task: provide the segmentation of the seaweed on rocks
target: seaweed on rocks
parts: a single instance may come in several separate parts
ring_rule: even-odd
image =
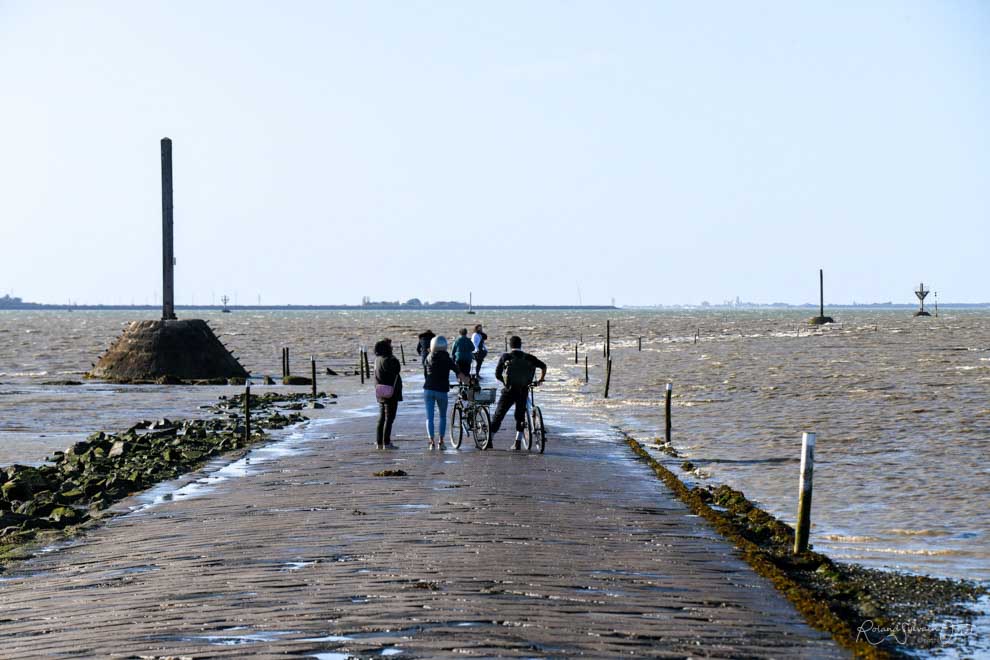
[[[101,517],[108,506],[132,494],[200,467],[209,459],[266,440],[269,430],[280,429],[307,419],[301,413],[287,410],[315,400],[309,395],[269,393],[251,396],[251,434],[246,438],[243,412],[245,395],[221,396],[216,404],[206,407],[218,417],[207,419],[181,420],[144,420],[119,433],[95,432],[63,451],[56,451],[40,466],[11,465],[0,469],[0,562],[19,557],[19,546],[47,530],[67,531]]]
[[[636,439],[625,433],[626,443],[693,512],[709,521],[721,535],[734,543],[757,573],[771,580],[774,585],[814,627],[828,632],[842,645],[864,658],[886,658],[910,655],[917,650],[930,648],[940,642],[934,626],[937,619],[950,616],[964,620],[974,616],[964,603],[974,603],[988,591],[977,583],[873,569],[857,565],[837,563],[825,555],[811,550],[797,555],[793,553],[794,529],[755,505],[741,492],[726,485],[688,488],[674,473],[652,457]],[[875,635],[871,640],[869,631],[894,631],[890,634]]]

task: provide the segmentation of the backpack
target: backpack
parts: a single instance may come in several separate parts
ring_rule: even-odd
[[[520,351],[509,353],[509,359],[506,364],[506,371],[505,382],[507,386],[529,386],[533,381],[536,372],[536,368],[528,358],[528,355]]]

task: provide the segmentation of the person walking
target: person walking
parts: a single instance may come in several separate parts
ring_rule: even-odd
[[[431,341],[429,354],[425,362],[424,397],[430,450],[434,449],[436,438],[439,449],[445,449],[444,439],[446,431],[446,416],[450,386],[450,373],[459,374],[458,367],[451,358],[447,351],[448,346],[446,338],[442,336],[436,336]],[[435,436],[434,412],[437,408],[439,412],[439,433]]]
[[[515,406],[514,415],[516,426],[516,435],[512,449],[519,450],[524,428],[530,388],[537,369],[542,371],[538,384],[544,382],[548,366],[536,357],[522,351],[522,339],[518,336],[512,336],[509,340],[510,351],[502,355],[497,364],[495,372],[496,379],[504,384],[491,426],[492,439],[498,431],[510,407]],[[490,442],[488,448],[492,447],[494,443]]]
[[[459,336],[454,343],[450,352],[454,361],[457,365],[459,374],[470,375],[475,346],[471,339],[467,337],[467,328],[462,328],[459,332]]]
[[[437,335],[428,329],[426,331],[418,335],[417,353],[421,358],[421,363],[425,369],[425,364],[430,351],[431,341]]]
[[[402,400],[401,364],[393,354],[391,340],[386,338],[377,342],[374,347],[374,352],[376,356],[374,374],[376,389],[376,398],[380,407],[380,411],[377,426],[376,437],[377,449],[383,449],[392,448],[391,437],[391,431],[397,412],[398,403]]]
[[[481,324],[477,324],[474,328],[474,332],[471,339],[474,346],[473,356],[476,364],[476,375],[480,380],[480,370],[483,362],[488,353],[486,343],[488,336],[483,330]]]

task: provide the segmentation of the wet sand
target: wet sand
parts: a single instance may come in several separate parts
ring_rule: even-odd
[[[328,658],[375,655],[419,657],[506,656],[597,656],[844,657],[826,634],[810,629],[767,581],[754,574],[731,547],[655,480],[612,433],[547,417],[552,434],[546,456],[507,452],[508,432],[496,436],[496,451],[425,452],[420,392],[411,382],[397,422],[398,451],[375,452],[366,396],[343,395],[337,408],[293,431],[225,476],[165,494],[163,488],[120,505],[134,510],[5,574],[0,592],[0,645],[6,657],[122,655],[224,657],[289,655]],[[404,469],[405,478],[373,478],[381,469]]]

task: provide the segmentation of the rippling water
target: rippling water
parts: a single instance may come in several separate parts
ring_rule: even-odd
[[[941,575],[989,580],[990,471],[985,460],[990,424],[990,311],[943,311],[940,318],[914,319],[908,311],[832,311],[839,323],[814,331],[803,324],[808,312],[762,310],[723,312],[480,312],[476,317],[440,312],[273,312],[200,313],[255,376],[280,373],[280,347],[291,346],[294,372],[308,375],[310,354],[324,367],[354,364],[358,347],[384,335],[404,344],[409,362],[415,360],[415,335],[428,327],[449,335],[465,323],[485,323],[494,359],[508,333],[522,334],[530,350],[550,359],[552,381],[544,394],[557,416],[575,407],[646,438],[662,432],[662,392],[665,382],[674,382],[674,444],[702,473],[693,479],[730,483],[787,521],[794,521],[801,431],[817,431],[812,540],[818,548],[838,558]],[[0,463],[36,462],[96,429],[122,429],[141,417],[188,416],[230,387],[122,386],[92,383],[81,386],[44,385],[49,380],[79,379],[128,321],[138,318],[133,312],[7,312],[0,313]],[[609,400],[602,400],[602,342],[606,317],[613,319],[613,379]],[[349,391],[358,387],[355,378],[337,378],[320,386]],[[584,385],[583,356],[589,355],[591,383]],[[581,365],[573,365],[574,342],[578,343]]]

